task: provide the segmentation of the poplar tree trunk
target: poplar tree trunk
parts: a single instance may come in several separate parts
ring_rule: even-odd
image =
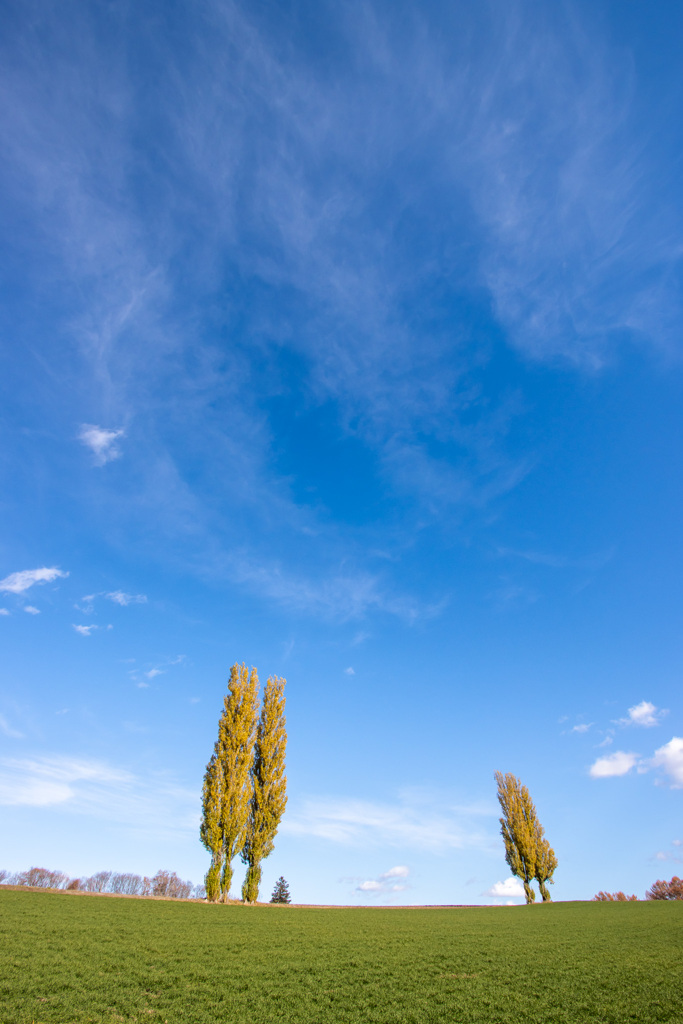
[[[244,902],[249,903],[257,903],[262,871],[260,863],[253,864],[249,864],[242,889],[242,897]]]
[[[226,858],[223,868],[222,876],[220,880],[220,892],[222,901],[225,902],[229,896],[233,874],[232,862]]]
[[[210,902],[217,902],[220,896],[220,862],[214,859],[207,873],[205,881],[207,900]]]

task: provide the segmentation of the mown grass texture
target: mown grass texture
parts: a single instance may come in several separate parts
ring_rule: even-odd
[[[32,1024],[127,1021],[257,1024],[288,1021],[292,1024],[432,1024],[503,1024],[571,1022],[683,1021],[682,957],[683,903],[582,903],[486,909],[321,909],[226,906],[0,890],[0,1021],[4,1024]]]

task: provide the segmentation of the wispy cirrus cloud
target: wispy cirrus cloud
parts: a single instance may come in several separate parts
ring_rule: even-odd
[[[413,523],[441,519],[445,510],[480,509],[517,486],[536,464],[533,451],[521,456],[508,439],[523,410],[521,395],[485,389],[482,375],[491,358],[490,336],[499,335],[530,358],[596,370],[625,333],[662,343],[681,308],[671,268],[678,255],[678,231],[650,195],[647,147],[618,131],[630,117],[630,63],[600,32],[583,29],[558,8],[540,24],[532,5],[519,0],[494,19],[487,7],[473,13],[472,32],[452,32],[452,51],[428,9],[411,8],[401,19],[387,18],[380,4],[326,9],[333,74],[319,72],[295,42],[285,59],[280,37],[245,4],[208,2],[192,18],[192,39],[178,68],[175,40],[184,36],[186,12],[174,9],[168,29],[155,38],[160,78],[155,114],[173,171],[132,149],[128,119],[141,91],[135,67],[120,59],[121,47],[103,48],[88,19],[74,9],[75,29],[66,35],[57,15],[45,13],[46,36],[61,40],[64,74],[46,73],[36,26],[27,23],[18,61],[6,61],[4,84],[14,100],[5,128],[8,194],[25,209],[40,209],[39,228],[60,260],[61,278],[88,299],[69,315],[91,373],[81,389],[94,408],[79,437],[101,467],[120,455],[123,426],[136,416],[146,432],[136,491],[112,496],[110,516],[152,515],[161,533],[203,535],[204,545],[189,562],[200,575],[238,549],[230,579],[279,603],[290,599],[311,615],[365,616],[383,611],[409,618],[416,603],[368,568],[367,545],[302,498],[272,461],[278,433],[268,403],[285,392],[298,409],[335,408],[335,434],[358,441],[372,453],[375,481]],[[174,299],[182,287],[189,308],[213,310],[233,280],[243,281],[244,301],[232,310],[235,344],[229,353],[210,341],[214,323],[208,313],[200,331],[179,329],[183,314]],[[278,524],[274,542],[254,541],[254,515]],[[512,604],[534,598],[514,584],[502,589],[500,600]],[[352,553],[360,565],[351,583],[336,567]],[[141,178],[134,188],[122,169],[136,164]],[[127,24],[114,15],[109,31],[119,39]],[[231,404],[230,430],[213,410]],[[483,50],[471,46],[480,29],[489,42]],[[258,397],[242,385],[258,374]],[[286,364],[298,366],[283,390]],[[182,456],[174,439],[181,433],[188,447]]]
[[[185,664],[187,661],[187,656],[183,654],[172,656],[168,656],[160,663],[151,667],[147,670],[133,669],[129,673],[130,678],[134,681],[139,688],[149,688],[150,682],[159,676],[164,674],[171,668]]]
[[[106,593],[102,596],[104,596],[111,601],[123,607],[127,607],[131,604],[146,604],[148,599],[146,595],[142,594],[138,594],[134,595],[126,593],[120,590]]]
[[[342,620],[351,620],[362,617],[372,611],[387,613],[411,623],[420,618],[430,618],[439,614],[441,608],[438,604],[426,605],[408,595],[397,594],[380,575],[362,571],[331,571],[329,576],[321,578],[296,572],[281,564],[260,564],[241,558],[234,563],[234,574],[238,580],[279,603],[315,614]]]
[[[51,808],[54,813],[59,811],[107,820],[131,831],[160,836],[193,834],[198,825],[197,797],[195,792],[178,785],[167,773],[148,774],[143,777],[129,770],[96,759],[63,755],[29,758],[0,758],[0,805],[7,807]]]
[[[13,573],[0,580],[0,592],[22,594],[34,586],[53,582],[58,579],[68,577],[69,573],[54,567],[49,568],[44,567],[33,570],[25,570]]]
[[[482,809],[477,807],[444,806],[424,793],[405,795],[395,803],[383,803],[351,798],[310,798],[290,810],[281,828],[293,835],[308,835],[344,845],[361,846],[387,845],[443,852],[447,850],[471,847],[489,849],[494,841],[493,832],[481,827]]]
[[[100,785],[126,784],[133,778],[130,774],[95,761],[58,756],[32,759],[0,759],[0,802],[6,806],[51,806],[73,801],[77,794],[77,788],[80,783],[92,783]]]
[[[0,715],[0,731],[9,738],[18,739],[23,739],[24,734],[12,727],[8,721],[4,716]]]
[[[592,555],[575,558],[550,552],[540,551],[530,549],[518,550],[512,548],[498,547],[498,554],[502,557],[508,557],[522,560],[537,565],[554,569],[576,569],[594,571],[601,569],[613,558],[615,552],[613,548]]]
[[[109,592],[102,592],[86,595],[81,598],[81,603],[74,606],[85,614],[90,614],[94,611],[96,600],[102,597],[122,607],[127,607],[134,604],[147,604],[148,600],[147,596],[143,594],[130,594],[120,590]]]

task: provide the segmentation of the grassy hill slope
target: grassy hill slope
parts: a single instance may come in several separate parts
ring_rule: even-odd
[[[0,891],[0,1021],[4,1024],[32,1024],[129,1021],[261,1024],[284,1021],[293,1024],[437,1024],[502,1024],[572,1022],[683,1022],[683,903],[582,903],[488,909],[332,909],[224,906],[110,898],[80,898],[69,894],[8,891]]]

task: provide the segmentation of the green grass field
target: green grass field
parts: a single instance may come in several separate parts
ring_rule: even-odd
[[[477,1022],[636,1022],[683,1021],[683,902],[601,903],[583,903],[491,909],[314,909],[226,906],[0,890],[0,1020],[5,1024],[127,1021],[265,1024],[269,1022],[383,1024],[387,1022]]]

